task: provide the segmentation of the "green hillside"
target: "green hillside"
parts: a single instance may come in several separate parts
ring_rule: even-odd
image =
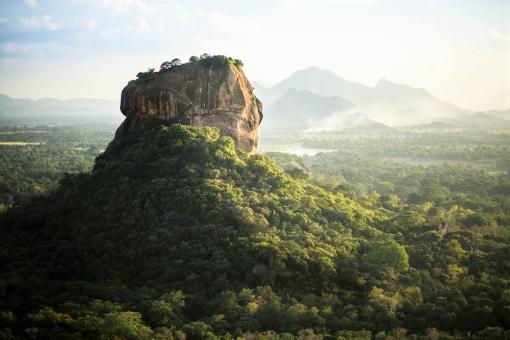
[[[220,136],[217,129],[176,125],[160,127],[126,138],[116,153],[98,156],[92,173],[66,176],[50,196],[35,198],[0,217],[0,338],[18,337],[27,338],[181,339],[228,338],[251,334],[261,338],[321,337],[366,338],[371,336],[400,338],[406,335],[470,336],[474,338],[509,336],[510,318],[510,248],[507,237],[464,230],[441,236],[434,226],[421,226],[409,215],[398,216],[387,210],[373,207],[370,202],[351,198],[340,190],[332,192],[310,183],[299,169],[285,172],[262,155],[249,156],[236,150],[232,139]],[[408,230],[404,236],[388,233],[381,230]]]

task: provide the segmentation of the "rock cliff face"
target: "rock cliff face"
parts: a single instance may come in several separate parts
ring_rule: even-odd
[[[115,149],[126,135],[138,132],[150,125],[159,122],[174,124],[184,124],[198,127],[207,126],[218,127],[222,134],[232,137],[239,148],[249,153],[254,153],[257,147],[258,139],[258,128],[262,118],[262,104],[254,95],[253,88],[241,69],[231,63],[206,65],[196,62],[172,67],[168,70],[152,73],[148,73],[136,80],[131,82],[123,89],[121,97],[121,111],[127,117],[116,132],[115,138],[108,148],[110,150]]]

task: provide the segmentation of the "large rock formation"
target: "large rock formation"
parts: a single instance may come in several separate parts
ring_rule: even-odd
[[[241,69],[233,63],[231,59],[223,57],[218,60],[211,56],[211,60],[201,60],[173,67],[165,71],[143,73],[139,74],[137,80],[132,81],[123,89],[121,97],[121,111],[127,117],[117,130],[115,138],[107,150],[115,150],[125,136],[129,134],[139,132],[154,123],[184,124],[198,127],[207,126],[219,127],[221,133],[233,138],[238,148],[250,153],[254,153],[257,147],[258,137],[258,128],[262,118],[262,105],[253,92],[253,88]]]

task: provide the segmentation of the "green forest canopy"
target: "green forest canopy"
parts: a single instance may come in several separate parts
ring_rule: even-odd
[[[476,332],[475,338],[503,336],[510,325],[510,245],[506,236],[463,229],[441,237],[435,227],[372,204],[340,190],[330,191],[312,184],[301,176],[292,177],[262,155],[249,156],[235,149],[232,139],[220,136],[217,129],[176,125],[161,127],[127,139],[118,154],[103,154],[97,158],[92,172],[66,176],[50,195],[33,199],[1,216],[0,236],[4,244],[0,251],[1,293],[1,336],[96,338],[168,338],[186,335],[191,339],[237,336],[249,332],[283,337],[316,334],[344,337],[391,336],[398,337],[407,334],[458,333]]]

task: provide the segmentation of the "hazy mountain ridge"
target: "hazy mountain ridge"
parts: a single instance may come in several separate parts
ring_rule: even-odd
[[[117,120],[121,118],[118,100],[77,98],[63,100],[51,98],[45,98],[36,100],[25,98],[13,98],[7,95],[0,94],[0,117],[9,119],[14,118],[50,118],[93,117],[97,119]]]
[[[328,97],[316,94],[308,90],[298,90],[292,87],[280,98],[279,98],[265,111],[266,123],[262,126],[262,130],[289,129],[294,129],[314,131],[330,131],[345,128],[374,126],[379,124],[369,118],[356,110],[356,105],[352,102],[339,96],[330,96]]]
[[[298,90],[306,90],[325,97],[340,96],[353,102],[363,100],[365,96],[370,97],[371,93],[371,88],[361,84],[349,81],[340,77],[333,72],[315,67],[311,67],[297,71],[287,78],[270,88],[256,87],[256,92],[266,106],[270,105],[292,87]]]
[[[286,95],[288,89],[305,90],[323,97],[322,101],[326,102],[326,98],[336,96],[348,100],[354,104],[353,110],[357,113],[365,115],[368,120],[392,126],[402,126],[428,124],[435,122],[446,122],[461,125],[465,123],[473,123],[475,112],[460,107],[437,98],[424,89],[416,88],[403,84],[394,83],[384,78],[378,81],[374,88],[344,79],[332,72],[314,67],[310,67],[294,73],[284,80],[269,88],[255,84],[257,94],[265,104],[268,120],[271,115],[287,116],[287,120],[292,121],[296,116],[301,117],[303,112],[283,110],[281,106],[281,99],[285,98],[287,108],[293,106]],[[487,111],[486,114],[503,118],[510,117],[505,111]],[[309,104],[303,105],[305,98],[301,97],[294,105],[300,104],[309,108]],[[314,97],[314,104],[321,107],[327,107],[326,103],[317,103],[318,99]],[[337,110],[331,110],[330,115],[338,115]],[[316,113],[309,111],[309,117],[314,118]],[[324,116],[325,112],[321,109],[320,116]],[[279,120],[284,118],[279,116]]]
[[[510,107],[509,109],[503,110],[491,110],[478,112],[481,113],[492,116],[502,118],[508,120],[510,120]]]
[[[506,126],[510,120],[510,109],[502,110],[472,111],[437,98],[424,89],[396,83],[383,78],[373,87],[350,81],[340,77],[333,72],[315,67],[309,67],[298,71],[271,87],[267,87],[258,82],[252,82],[256,94],[264,105],[264,118],[266,122],[261,129],[281,128],[302,130],[319,128],[325,125],[329,130],[371,125],[407,126],[426,125],[440,123],[453,127],[471,127]],[[119,110],[119,103],[113,100],[91,99],[72,99],[62,100],[47,98],[36,100],[22,98],[16,99],[0,93],[0,117],[8,119],[33,118],[57,118],[61,119],[74,118],[101,120],[114,120],[119,121],[122,117]]]
[[[329,116],[333,112],[345,111],[354,109],[355,104],[348,100],[338,96],[332,96],[328,97],[316,94],[308,90],[298,90],[291,86],[283,96],[279,98],[270,106],[266,109],[266,118],[269,126],[285,126],[305,128],[308,126],[311,120],[323,119]],[[292,122],[288,120],[289,115],[293,116]]]
[[[465,116],[470,114],[470,112],[457,106],[441,100],[432,95],[424,89],[416,88],[403,84],[394,83],[383,78],[376,83],[374,99],[369,103],[360,103],[361,110],[373,119],[394,126],[403,126],[417,124],[427,124],[433,121],[449,119],[461,119]]]

